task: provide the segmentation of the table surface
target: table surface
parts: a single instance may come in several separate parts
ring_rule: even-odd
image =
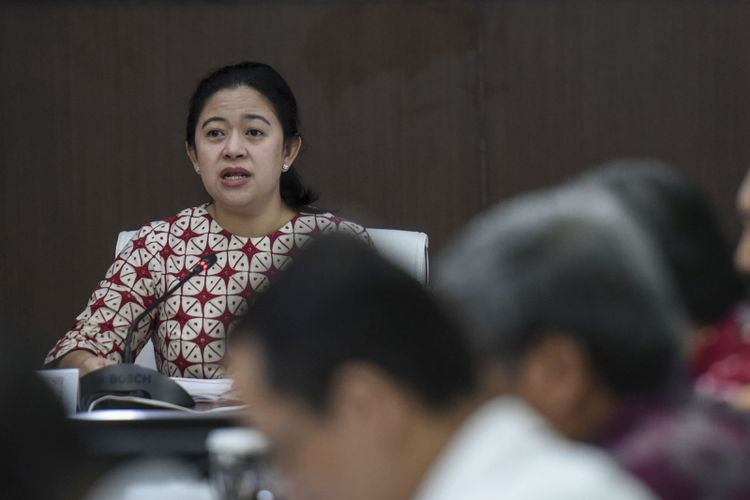
[[[195,411],[189,412],[185,411],[161,409],[117,409],[99,410],[88,412],[79,412],[69,417],[72,421],[93,422],[152,422],[175,421],[181,422],[186,421],[224,421],[228,419],[237,419],[240,415],[240,409],[232,407],[208,411]]]
[[[240,426],[238,409],[225,409],[221,411],[189,412],[170,410],[144,409],[118,409],[116,410],[100,410],[72,415],[69,420],[82,437],[85,445],[92,455],[117,459],[144,456],[178,456],[184,458],[205,458],[207,454],[205,444],[207,435],[214,429]]]

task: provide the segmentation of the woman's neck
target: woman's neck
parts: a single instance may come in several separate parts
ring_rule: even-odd
[[[267,235],[282,227],[295,216],[295,212],[280,199],[260,212],[236,210],[212,203],[206,209],[222,228],[236,235],[246,237],[258,237]]]

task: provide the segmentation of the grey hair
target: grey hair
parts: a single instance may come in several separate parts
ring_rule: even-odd
[[[569,186],[529,194],[499,205],[474,219],[437,260],[435,286],[463,325],[479,361],[497,361],[510,369],[536,341],[553,332],[571,336],[585,348],[593,365],[605,383],[615,392],[628,393],[667,383],[679,361],[685,322],[653,244],[605,190],[590,186]]]

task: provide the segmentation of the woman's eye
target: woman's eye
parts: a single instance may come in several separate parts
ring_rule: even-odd
[[[211,130],[206,133],[206,136],[210,138],[218,138],[222,136],[223,136],[223,132],[219,130],[213,129],[215,130]]]
[[[259,137],[263,135],[264,135],[262,131],[257,129],[252,129],[248,131],[247,134],[248,135],[252,137]]]

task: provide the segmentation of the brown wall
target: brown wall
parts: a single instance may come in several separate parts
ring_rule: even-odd
[[[323,193],[321,204],[354,216],[365,224],[425,230],[436,251],[465,220],[488,204],[529,189],[558,182],[594,163],[619,156],[656,156],[675,162],[702,182],[730,222],[735,189],[749,162],[750,106],[750,2],[724,0],[458,1],[266,1],[246,2],[76,2],[0,3],[0,164],[2,179],[4,254],[0,300],[4,315],[23,321],[31,334],[51,343],[65,330],[110,262],[116,233],[204,201],[205,196],[183,153],[183,128],[187,99],[198,79],[211,68],[249,58],[271,63],[288,79],[300,100],[306,149],[298,163],[307,180]]]

